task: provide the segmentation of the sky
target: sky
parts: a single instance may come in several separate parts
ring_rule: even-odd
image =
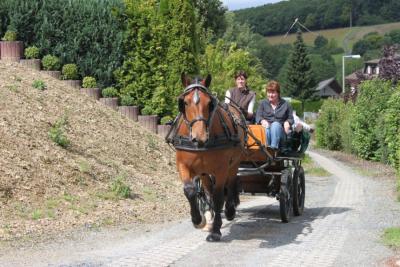
[[[222,1],[224,6],[229,7],[227,8],[231,11],[239,9],[247,8],[251,7],[260,6],[269,3],[275,3],[280,1],[282,0],[220,0]]]

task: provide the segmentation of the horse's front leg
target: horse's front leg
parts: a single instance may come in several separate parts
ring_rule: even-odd
[[[214,221],[213,221],[211,233],[207,236],[206,240],[211,242],[220,241],[222,235],[220,230],[222,225],[222,221],[221,212],[223,207],[224,201],[224,187],[215,187],[213,193],[213,201],[214,217]]]
[[[193,224],[195,228],[203,228],[206,222],[205,217],[200,213],[197,201],[196,191],[196,187],[192,179],[192,175],[188,168],[184,165],[180,165],[178,169],[182,181],[184,185],[184,193],[189,202],[190,206],[191,219]]]

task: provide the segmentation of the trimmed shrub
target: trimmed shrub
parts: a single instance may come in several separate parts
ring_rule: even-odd
[[[359,94],[354,108],[353,118],[354,136],[353,134],[352,146],[356,154],[362,158],[374,160],[378,161],[385,160],[384,156],[386,147],[384,143],[384,133],[383,126],[384,114],[389,99],[393,90],[390,82],[388,82],[377,79],[363,82],[359,88]]]
[[[43,57],[42,62],[42,63],[44,70],[51,71],[55,71],[59,70],[61,66],[59,58],[55,56],[51,55],[47,55]]]
[[[75,64],[67,64],[62,67],[62,78],[65,80],[77,80],[78,78],[78,72],[77,65]]]
[[[134,106],[135,104],[134,98],[128,95],[122,95],[121,98],[121,106]]]
[[[164,116],[163,118],[162,116],[160,123],[164,125],[172,121],[173,121],[173,117],[169,116]]]
[[[83,78],[83,80],[82,84],[83,88],[95,88],[97,87],[97,83],[95,78],[90,76],[87,76]]]
[[[338,150],[342,149],[342,143],[340,131],[341,127],[341,121],[344,115],[343,112],[345,105],[342,100],[329,99],[324,102],[321,108],[321,114],[318,119],[316,123],[316,136],[317,146],[325,148],[332,150]]]
[[[24,53],[26,59],[38,59],[39,57],[39,55],[40,51],[38,47],[34,46],[30,46],[30,47],[25,48]]]
[[[102,90],[102,96],[106,98],[117,97],[118,97],[119,94],[117,89],[113,87],[108,87]]]
[[[17,39],[17,33],[15,31],[7,30],[4,36],[3,35],[2,41],[16,41]]]

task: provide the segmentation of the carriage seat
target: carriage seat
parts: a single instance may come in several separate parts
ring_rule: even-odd
[[[294,131],[287,135],[287,138],[282,143],[280,150],[283,154],[287,155],[291,155],[295,156],[304,154],[304,153],[308,147],[310,138],[310,134],[306,131],[302,131],[298,133]],[[251,134],[248,134],[247,144],[247,148],[251,150],[259,150],[261,145],[267,148],[267,142],[265,128],[261,125],[247,125],[248,129]],[[252,136],[253,134],[256,139],[256,141]]]

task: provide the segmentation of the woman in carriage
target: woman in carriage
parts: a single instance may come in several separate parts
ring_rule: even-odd
[[[283,144],[286,139],[286,135],[291,132],[291,128],[294,123],[293,112],[292,108],[289,103],[280,97],[280,84],[276,81],[270,81],[266,87],[267,99],[261,101],[256,114],[256,123],[260,124],[266,128],[266,137],[268,145],[274,152],[275,156],[278,154],[279,149]]]

